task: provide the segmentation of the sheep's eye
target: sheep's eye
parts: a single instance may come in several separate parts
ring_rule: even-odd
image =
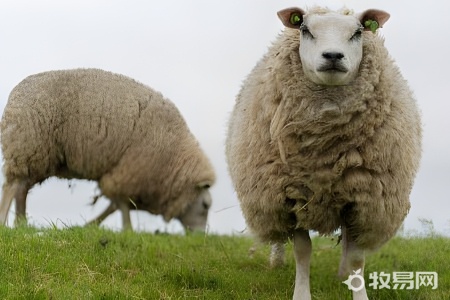
[[[300,29],[301,33],[303,37],[314,38],[314,37],[311,33],[306,25],[302,24],[299,29]]]
[[[210,206],[208,203],[204,202],[202,202],[202,206],[204,210],[209,210]]]
[[[363,28],[361,27],[357,29],[350,39],[350,40],[354,40],[355,41],[360,39],[363,31]]]

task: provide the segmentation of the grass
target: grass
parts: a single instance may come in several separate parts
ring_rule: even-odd
[[[126,232],[114,232],[94,227],[58,229],[41,229],[22,227],[15,229],[0,227],[0,299],[228,299],[291,299],[295,274],[291,245],[287,246],[287,264],[281,268],[270,269],[268,265],[269,247],[260,244],[250,256],[249,249],[256,244],[249,237],[194,234],[188,236]],[[450,299],[450,239],[437,236],[416,238],[394,238],[379,251],[369,256],[366,262],[366,272],[435,271],[439,276],[439,285],[436,291],[427,286],[416,290],[380,290],[368,289],[369,299]],[[311,286],[313,299],[351,299],[351,293],[336,275],[340,256],[340,246],[335,247],[335,239],[315,237],[313,241],[313,255],[311,269]],[[370,279],[366,273],[366,283]]]

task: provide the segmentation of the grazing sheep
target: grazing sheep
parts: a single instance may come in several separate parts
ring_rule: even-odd
[[[16,198],[16,221],[25,217],[25,208],[27,193],[36,183],[40,183],[51,176],[92,180],[97,181],[102,194],[110,199],[112,207],[120,209],[124,227],[131,228],[129,211],[132,206],[163,216],[166,221],[177,217],[185,227],[195,230],[205,228],[208,210],[211,204],[211,200],[208,188],[214,183],[215,175],[211,165],[174,104],[152,89],[127,77],[96,69],[78,69],[74,70],[52,71],[30,76],[17,85],[11,93],[1,121],[1,140],[4,159],[4,169],[5,180],[0,208],[0,224],[5,224],[12,200]]]
[[[307,11],[297,8],[288,8],[277,13],[286,28],[255,67],[243,84],[230,119],[226,147],[229,170],[249,229],[262,240],[274,244],[275,251],[290,238],[293,238],[296,267],[294,299],[310,299],[309,274],[311,243],[308,230],[313,230],[325,235],[341,230],[343,251],[340,268],[340,276],[363,269],[365,253],[378,248],[391,238],[402,223],[410,208],[409,196],[421,156],[421,123],[415,100],[406,82],[384,46],[384,40],[374,31],[388,20],[390,14],[373,8],[357,15],[346,9],[337,12],[324,8],[315,7]],[[353,292],[353,299],[367,299],[366,289]]]

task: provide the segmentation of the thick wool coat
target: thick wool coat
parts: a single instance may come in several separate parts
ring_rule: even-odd
[[[409,196],[421,156],[421,125],[419,113],[410,88],[384,46],[384,39],[369,31],[363,32],[363,56],[357,78],[348,86],[319,86],[305,78],[299,53],[300,38],[298,30],[286,28],[255,67],[243,84],[230,118],[226,149],[229,170],[245,217],[250,230],[264,241],[283,242],[291,236],[295,228],[300,228],[317,231],[321,234],[330,234],[345,224],[348,232],[361,248],[374,249],[380,246],[395,234],[410,209]]]
[[[64,178],[77,178],[98,181],[102,194],[115,202],[132,200],[141,208],[157,214],[162,214],[166,220],[179,216],[190,203],[194,202],[201,191],[198,185],[202,183],[213,184],[215,177],[212,166],[189,129],[180,113],[173,103],[151,88],[124,76],[96,69],[77,69],[42,73],[28,77],[15,87],[11,93],[1,121],[1,139],[4,161],[5,187],[26,182],[26,189],[52,176]]]

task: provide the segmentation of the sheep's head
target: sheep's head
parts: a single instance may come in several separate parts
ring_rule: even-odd
[[[211,195],[209,191],[210,183],[201,183],[195,188],[197,192],[197,197],[186,209],[181,216],[178,217],[178,218],[186,230],[199,231],[204,231],[206,227],[207,220],[209,208],[211,207],[212,201]]]
[[[372,9],[368,10],[356,15],[348,12],[344,13],[331,11],[326,9],[316,9],[310,12],[306,12],[299,8],[288,8],[278,12],[278,16],[286,27],[299,30],[300,34],[300,45],[299,52],[302,63],[303,70],[307,78],[317,84],[324,85],[347,85],[357,76],[360,64],[363,54],[363,31],[372,31],[373,33],[387,21],[390,15],[384,11]]]

